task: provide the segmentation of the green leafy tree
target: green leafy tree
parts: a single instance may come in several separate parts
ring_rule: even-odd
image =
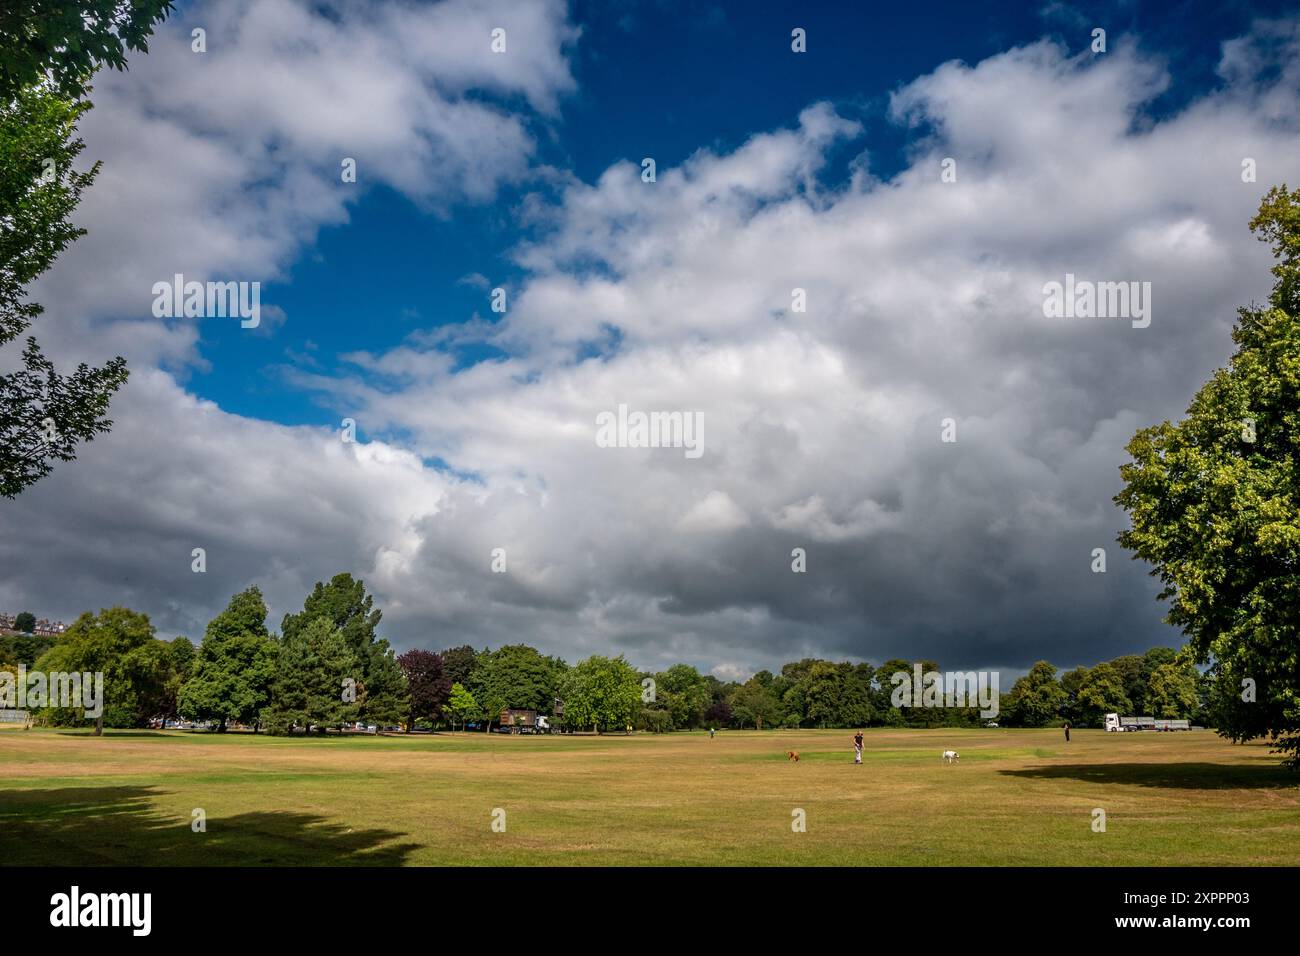
[[[306,600],[302,611],[285,615],[282,621],[282,641],[288,642],[319,617],[327,620],[342,633],[352,659],[350,677],[355,680],[357,689],[357,718],[384,724],[394,724],[402,719],[406,706],[406,687],[405,678],[387,641],[378,638],[376,631],[382,615],[361,581],[344,572],[336,575],[327,583],[317,582]]]
[[[564,663],[545,656],[529,645],[505,645],[495,651],[481,654],[473,673],[472,683],[476,696],[485,703],[501,701],[501,708],[531,709],[548,714],[556,695],[559,677]],[[490,718],[499,712],[489,712]]]
[[[368,651],[377,641],[376,630],[383,613],[374,607],[373,598],[365,592],[364,583],[345,572],[336,575],[327,583],[317,581],[301,612],[285,614],[281,624],[282,639],[289,640],[318,617],[324,617],[342,632],[348,645],[359,662],[368,656]]]
[[[697,728],[703,726],[706,714],[712,701],[711,689],[707,680],[695,667],[685,664],[678,664],[654,675],[656,700],[662,699],[665,708],[668,712],[674,729]]]
[[[888,726],[903,726],[907,723],[904,710],[894,706],[892,699],[896,686],[893,682],[893,675],[900,672],[912,675],[912,661],[897,658],[885,661],[876,671],[873,696],[875,712],[882,723]]]
[[[19,337],[43,310],[39,304],[27,300],[27,286],[50,267],[59,254],[86,230],[71,225],[70,216],[99,170],[98,162],[86,172],[77,172],[72,164],[85,146],[74,131],[88,104],[71,102],[46,91],[28,88],[0,102],[0,348]],[[11,499],[52,470],[54,460],[73,461],[78,445],[108,431],[112,422],[104,417],[113,394],[127,379],[126,363],[120,356],[95,369],[83,363],[70,375],[59,374],[32,336],[27,338],[17,369],[0,375],[0,494]]]
[[[1191,718],[1198,706],[1195,669],[1183,664],[1171,662],[1158,665],[1152,673],[1148,690],[1147,705],[1153,717],[1179,719]]]
[[[1256,681],[1259,692],[1249,733],[1272,736],[1292,767],[1300,767],[1300,521],[1300,321],[1300,194],[1283,185],[1269,190],[1249,228],[1273,247],[1275,283],[1266,305],[1239,309],[1233,336],[1236,347],[1227,368],[1218,370],[1195,396],[1183,421],[1142,428],[1126,447],[1132,461],[1120,467],[1125,486],[1115,499],[1129,514],[1131,526],[1118,540],[1147,563],[1163,586],[1159,596],[1171,603],[1166,621],[1182,629],[1198,664],[1218,660]]]
[[[442,651],[441,655],[445,674],[453,683],[459,683],[469,688],[473,682],[474,672],[477,666],[479,655],[473,648],[467,645],[463,645]]]
[[[508,707],[507,698],[498,691],[488,689],[483,692],[482,703],[484,721],[483,732],[490,732],[494,721],[499,722],[502,711]]]
[[[1140,655],[1123,655],[1108,662],[1120,676],[1125,695],[1129,701],[1132,714],[1146,715],[1149,709],[1146,701],[1147,681],[1150,671],[1144,667],[1144,658]]]
[[[148,35],[172,8],[169,0],[7,0],[0,8],[0,348],[19,337],[43,309],[27,299],[26,289],[83,230],[71,226],[70,215],[99,171],[99,164],[79,173],[72,166],[85,144],[73,134],[89,103],[81,101],[91,74],[102,65],[125,70],[127,50],[146,51]],[[82,362],[70,376],[58,373],[32,336],[27,338],[19,369],[0,375],[0,496],[12,498],[52,470],[52,462],[74,460],[78,445],[108,431],[113,423],[105,417],[112,396],[128,378],[124,359],[118,357],[95,369]]]
[[[1079,687],[1078,702],[1080,722],[1099,725],[1105,713],[1127,714],[1132,712],[1132,705],[1125,693],[1123,679],[1119,671],[1109,663],[1102,663],[1088,671]]]
[[[1252,739],[1258,735],[1256,690],[1250,678],[1245,677],[1223,662],[1214,661],[1204,676],[1203,695],[1207,724],[1212,727],[1221,735],[1237,743]]]
[[[7,659],[31,668],[39,658],[57,643],[57,639],[51,636],[19,634],[0,635],[0,659]]]
[[[368,649],[369,662],[362,670],[362,678],[358,683],[357,717],[384,726],[398,725],[408,716],[409,697],[406,676],[387,641],[379,640]]]
[[[1005,707],[1005,722],[1011,726],[1030,727],[1041,727],[1058,719],[1068,697],[1056,678],[1057,669],[1047,661],[1039,661],[1032,666],[1029,673],[1017,680],[1012,689]]]
[[[192,642],[184,636],[179,636],[166,645],[168,659],[165,665],[169,676],[164,688],[164,698],[158,716],[168,720],[179,716],[179,699],[181,690],[192,672],[197,652]]]
[[[779,727],[784,717],[780,701],[771,690],[770,681],[766,686],[757,674],[738,688],[732,698],[732,711],[736,722],[739,726],[759,729]]]
[[[946,721],[943,709],[921,705],[925,698],[924,675],[922,686],[913,686],[913,706],[900,709],[907,726],[912,727],[931,727],[942,726]],[[938,663],[934,661],[916,661],[907,663],[905,669],[914,679],[915,675],[915,665],[919,663],[922,675],[941,672]]]
[[[330,727],[339,728],[358,717],[358,704],[344,699],[348,680],[354,680],[355,657],[344,632],[326,617],[316,617],[281,641],[270,695],[271,703],[263,712],[263,722],[270,734],[285,735],[297,726],[307,731],[314,725],[323,732]]]
[[[210,621],[198,650],[194,653],[188,678],[180,689],[177,704],[178,712],[187,719],[216,722],[218,732],[225,732],[229,723],[256,724],[262,711],[269,703],[278,647],[266,628],[267,609],[260,590],[254,586],[233,596],[225,609]]]
[[[590,727],[594,730],[622,729],[637,716],[641,708],[641,687],[639,674],[621,655],[614,658],[593,655],[566,672],[561,683],[561,696],[564,700],[566,725],[574,727]]]
[[[103,712],[95,721],[95,733],[101,735],[104,727],[139,727],[158,715],[158,703],[165,699],[165,688],[170,676],[166,664],[169,659],[166,645],[155,638],[154,629],[147,616],[120,606],[99,611],[97,615],[85,612],[66,630],[59,641],[35,665],[42,672],[103,673]],[[51,708],[41,714],[45,721],[58,724],[78,724],[83,722],[83,710]]]
[[[473,695],[461,683],[457,682],[452,685],[449,699],[445,707],[446,712],[453,725],[453,730],[458,722],[463,729],[467,722],[480,718],[482,712],[480,707]]]
[[[14,629],[29,635],[35,631],[36,621],[35,615],[31,612],[25,611],[17,614],[14,620]]]
[[[1061,674],[1060,685],[1065,695],[1065,700],[1061,709],[1062,718],[1069,721],[1073,724],[1081,724],[1083,719],[1078,702],[1078,696],[1079,690],[1087,676],[1088,668],[1080,666]]]
[[[0,101],[12,99],[25,87],[44,82],[65,98],[76,99],[88,92],[86,84],[93,73],[103,65],[125,71],[127,51],[147,52],[147,40],[156,25],[162,22],[173,7],[171,0],[6,0],[0,7]]]

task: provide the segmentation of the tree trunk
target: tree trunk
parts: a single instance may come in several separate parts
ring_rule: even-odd
[[[102,714],[96,718],[96,723],[95,736],[103,736],[103,718]]]

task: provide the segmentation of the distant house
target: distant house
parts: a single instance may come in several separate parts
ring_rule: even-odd
[[[66,630],[66,626],[60,621],[51,621],[46,618],[37,619],[33,630],[30,635],[16,629],[16,615],[4,613],[0,613],[0,633],[18,636],[56,637],[60,635]]]

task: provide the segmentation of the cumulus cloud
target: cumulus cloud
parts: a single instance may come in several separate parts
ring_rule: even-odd
[[[322,227],[347,222],[350,207],[376,185],[393,188],[436,215],[459,203],[492,201],[501,186],[529,176],[535,145],[530,116],[554,114],[559,98],[574,88],[565,49],[578,39],[560,0],[524,4],[449,0],[433,5],[402,2],[310,4],[305,0],[227,0],[197,4],[170,18],[126,73],[103,72],[96,79],[92,110],[81,123],[87,158],[104,162],[96,187],[88,192],[75,218],[90,233],[68,250],[33,294],[50,312],[41,334],[58,354],[93,359],[120,352],[134,363],[193,362],[199,333],[191,323],[160,324],[150,313],[152,284],[181,273],[189,280],[279,281]],[[490,52],[491,31],[507,29],[507,53]],[[206,53],[193,51],[193,29],[205,30]],[[355,161],[357,182],[343,181],[343,160]]]
[[[336,436],[243,420],[189,398],[161,372],[133,387],[113,433],[9,509],[20,535],[47,526],[51,543],[0,589],[0,597],[44,595],[52,606],[130,599],[170,626],[199,620],[244,581],[261,580],[283,602],[339,567],[358,571],[379,594],[398,643],[437,646],[526,640],[563,656],[624,652],[646,667],[687,659],[731,676],[810,654],[874,659],[917,654],[949,665],[1022,668],[1042,657],[1069,666],[1172,640],[1143,567],[1125,561],[1114,539],[1124,520],[1112,504],[1125,442],[1138,426],[1179,414],[1199,383],[1228,356],[1234,307],[1267,294],[1269,254],[1244,229],[1266,185],[1300,175],[1300,111],[1290,66],[1300,49],[1296,23],[1268,23],[1224,48],[1221,88],[1156,121],[1146,109],[1170,81],[1169,66],[1122,40],[1105,57],[1077,56],[1045,40],[973,64],[947,63],[895,91],[888,118],[911,129],[914,146],[905,170],[883,181],[861,160],[847,182],[825,181],[829,153],[860,138],[861,126],[828,104],[812,104],[786,129],[758,133],[730,154],[704,150],[645,184],[634,162],[615,164],[591,184],[572,181],[543,213],[541,236],[516,250],[525,277],[502,321],[416,335],[395,350],[353,354],[354,375],[291,372],[298,386],[347,403],[370,431],[405,435],[403,446],[340,447]],[[1141,330],[1120,319],[1047,319],[1042,286],[1070,273],[1089,280],[1152,282],[1153,323]],[[595,416],[618,407],[700,413],[706,422],[704,455],[688,460],[678,448],[598,448]],[[219,582],[192,583],[185,555],[208,533],[241,569]],[[568,72],[540,64],[512,87],[532,110],[547,111]],[[444,349],[459,334],[500,348],[508,357],[460,368]],[[466,62],[442,88],[484,82],[481,64]],[[1094,547],[1111,553],[1106,575],[1089,571]],[[1242,157],[1258,161],[1259,184],[1241,182]],[[509,573],[491,573],[489,553],[505,547]],[[793,548],[807,549],[808,573],[791,573]],[[73,569],[54,589],[42,576],[52,565]],[[956,159],[957,181],[940,181],[943,159]],[[75,550],[78,534],[90,534],[93,558]],[[957,441],[941,442],[943,420],[953,419]],[[322,29],[320,42],[361,43]]]

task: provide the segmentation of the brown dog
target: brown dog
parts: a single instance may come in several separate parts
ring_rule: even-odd
[[[798,751],[787,751],[787,755],[788,759],[798,763],[800,759],[800,755]]]

